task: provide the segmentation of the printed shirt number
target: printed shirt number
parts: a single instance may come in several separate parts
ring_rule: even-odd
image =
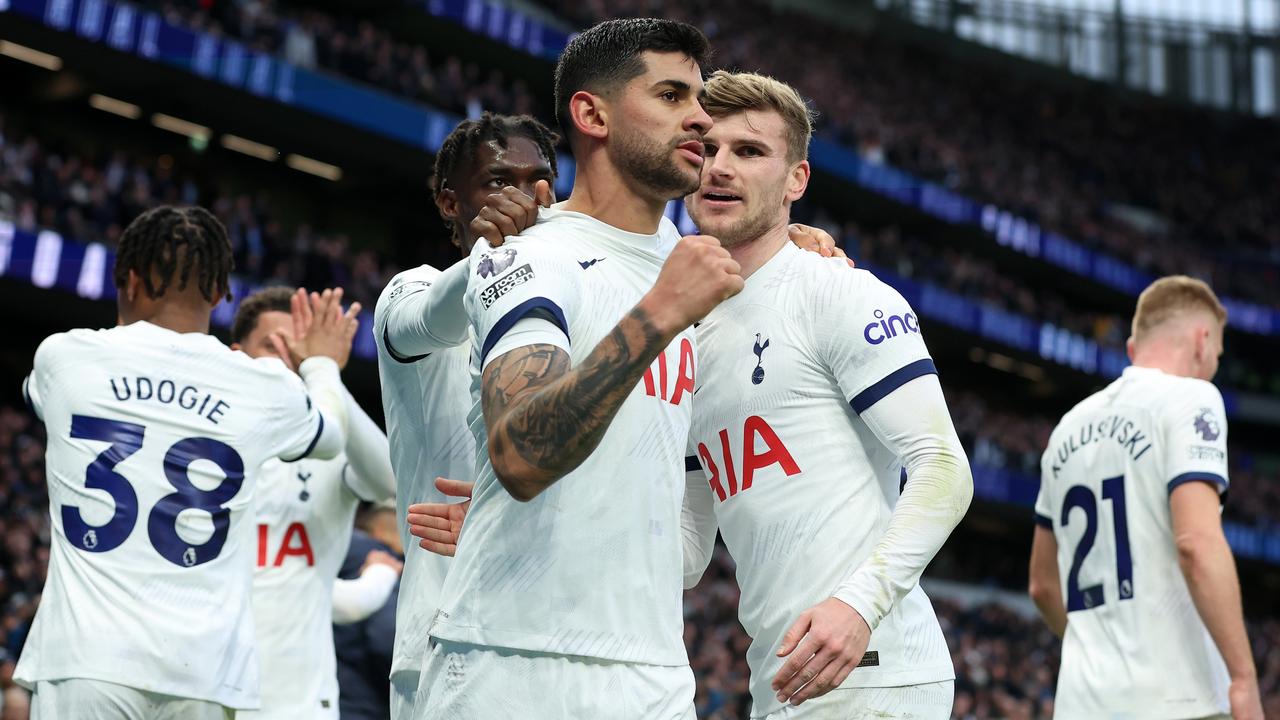
[[[1097,497],[1091,489],[1083,485],[1077,485],[1070,488],[1065,496],[1061,517],[1061,526],[1068,526],[1071,510],[1078,507],[1084,511],[1086,526],[1075,551],[1067,579],[1067,611],[1071,612],[1096,608],[1106,603],[1102,584],[1096,584],[1083,588],[1079,587],[1079,572],[1095,541],[1098,525]],[[1113,507],[1117,581],[1120,601],[1131,599],[1134,594],[1132,564],[1127,523],[1127,514],[1125,500],[1124,476],[1105,479],[1102,483],[1102,499],[1112,501]]]
[[[163,472],[176,491],[158,500],[148,516],[147,527],[149,540],[160,555],[175,565],[193,567],[217,558],[227,539],[230,523],[230,510],[224,507],[240,490],[244,479],[243,460],[231,446],[214,439],[199,437],[179,440],[169,448],[163,460]],[[74,546],[87,552],[107,552],[121,545],[131,533],[138,519],[137,494],[127,478],[115,471],[117,465],[142,448],[145,426],[125,422],[75,415],[72,420],[70,437],[111,443],[86,469],[85,487],[106,491],[115,503],[114,515],[104,525],[92,526],[84,520],[78,506],[65,505],[60,509],[64,532]],[[177,525],[178,514],[188,509],[206,511],[212,516],[214,529],[210,539],[200,544],[189,543],[178,536]],[[212,461],[225,474],[224,480],[213,490],[202,490],[194,485],[189,476],[189,467],[198,460]]]

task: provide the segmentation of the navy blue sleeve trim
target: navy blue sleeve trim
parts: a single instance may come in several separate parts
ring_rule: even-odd
[[[411,364],[428,357],[430,353],[414,356],[403,356],[396,352],[392,346],[389,337],[388,330],[384,326],[383,339],[384,346],[392,359],[403,364]]]
[[[1208,472],[1188,472],[1177,476],[1168,483],[1168,492],[1171,494],[1175,488],[1185,483],[1199,481],[1211,484],[1216,485],[1220,493],[1224,492],[1229,486],[1228,480],[1216,474]]]
[[[318,414],[318,428],[316,433],[310,443],[302,454],[292,459],[287,459],[281,458],[283,462],[296,462],[305,458],[311,454],[318,442],[324,430],[324,419],[323,414]]]
[[[30,396],[29,389],[30,375],[26,378],[24,378],[22,385],[22,393],[25,404],[30,411],[38,417],[39,413],[35,407]]]
[[[685,468],[686,472],[702,471],[702,469],[699,461],[696,456],[686,456],[685,461]]]
[[[925,358],[911,363],[891,373],[850,400],[850,404],[855,411],[860,414],[896,389],[909,381],[928,374],[937,374],[936,368],[932,359]]]
[[[1034,519],[1036,525],[1043,527],[1047,529],[1052,529],[1053,525],[1051,518],[1045,516],[1035,512]]]
[[[520,320],[531,313],[542,311],[548,319],[556,324],[568,338],[569,334],[567,322],[561,308],[553,301],[545,297],[534,297],[520,303],[505,314],[493,327],[485,338],[480,356],[480,362],[482,367],[488,354],[501,338]]]

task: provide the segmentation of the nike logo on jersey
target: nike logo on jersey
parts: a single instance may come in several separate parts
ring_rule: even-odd
[[[578,263],[584,270],[607,258],[596,258],[598,259],[583,260],[579,260]]]

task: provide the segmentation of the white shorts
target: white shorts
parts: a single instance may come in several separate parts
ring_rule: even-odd
[[[390,720],[413,720],[415,708],[421,703],[418,696],[421,673],[417,671],[402,670],[402,671],[393,672],[390,678]]]
[[[954,698],[954,680],[924,684],[881,688],[838,688],[798,706],[787,706],[763,716],[763,720],[856,720],[890,718],[897,720],[946,720],[950,719]]]
[[[234,710],[214,702],[184,698],[145,691],[104,681],[75,678],[37,682],[31,700],[31,720],[232,720],[235,716]]]
[[[426,702],[415,711],[414,720],[492,720],[496,718],[518,718],[522,720],[563,720],[567,718],[589,718],[596,720],[695,720],[693,672],[689,666],[670,667],[596,660],[587,658],[522,652],[433,639],[427,662],[423,669],[419,695]]]

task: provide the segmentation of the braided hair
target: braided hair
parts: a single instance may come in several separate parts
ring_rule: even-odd
[[[432,198],[438,197],[443,190],[449,187],[450,180],[460,164],[466,165],[474,161],[477,148],[491,141],[506,149],[511,137],[523,137],[535,143],[541,153],[548,162],[554,176],[558,173],[555,149],[559,136],[537,120],[527,115],[513,116],[484,112],[479,119],[464,120],[446,137],[436,156],[431,186]],[[445,218],[445,226],[453,232],[455,223]]]
[[[162,297],[173,283],[180,292],[194,281],[205,300],[213,303],[218,292],[226,292],[229,300],[229,276],[234,264],[232,247],[225,227],[206,209],[194,206],[178,207],[163,205],[144,212],[129,225],[121,236],[113,272],[116,288],[126,287],[130,269],[141,278],[147,295],[152,299]]]

